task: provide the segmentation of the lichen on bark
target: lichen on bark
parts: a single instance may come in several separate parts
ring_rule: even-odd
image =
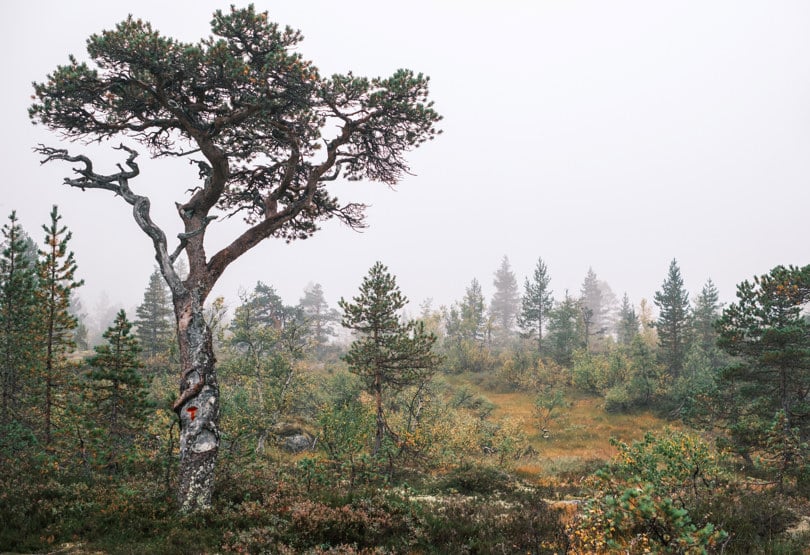
[[[219,396],[211,334],[203,316],[203,301],[194,293],[176,297],[176,313],[180,315],[178,319],[178,335],[180,346],[181,363],[184,370],[180,383],[180,397],[174,406],[180,420],[180,463],[178,497],[178,506],[185,512],[209,508],[213,490],[214,476],[220,436],[219,425]]]

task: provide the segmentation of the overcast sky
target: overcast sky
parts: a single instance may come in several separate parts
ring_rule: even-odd
[[[370,203],[367,231],[360,234],[330,223],[311,240],[289,244],[268,240],[230,267],[214,292],[236,306],[238,287],[251,288],[258,279],[274,286],[289,304],[297,302],[308,282],[321,282],[330,303],[352,295],[375,259],[388,264],[414,309],[429,296],[436,306],[460,299],[471,280],[477,278],[490,298],[493,273],[506,254],[521,285],[540,256],[547,263],[555,296],[578,291],[589,266],[620,296],[626,291],[636,305],[659,289],[672,259],[677,258],[688,290],[693,296],[710,277],[726,302],[733,300],[736,284],[780,264],[807,265],[810,158],[810,1],[591,1],[563,0],[421,1],[258,1],[254,3],[274,20],[301,30],[306,38],[298,50],[326,75],[351,71],[358,75],[385,76],[402,67],[429,74],[436,108],[443,116],[443,135],[409,155],[412,173],[393,190],[376,183],[338,184],[332,191],[342,199]],[[4,3],[0,27],[4,66],[0,103],[3,115],[1,219],[16,208],[26,230],[38,241],[52,204],[58,204],[74,236],[71,243],[86,285],[80,294],[91,311],[104,292],[113,303],[130,309],[140,302],[154,261],[149,240],[137,228],[124,201],[102,191],[79,192],[60,185],[68,165],[41,166],[31,148],[39,142],[59,147],[59,138],[27,121],[32,81],[41,81],[72,53],[83,59],[88,35],[112,27],[129,13],[152,22],[163,34],[194,42],[210,33],[211,13],[230,2],[192,1],[16,1]],[[183,161],[144,164],[132,187],[154,198],[154,216],[171,237],[180,230],[173,206],[195,182],[197,170]],[[210,254],[236,231],[233,222],[212,224]],[[103,145],[90,151],[112,171],[117,158]]]

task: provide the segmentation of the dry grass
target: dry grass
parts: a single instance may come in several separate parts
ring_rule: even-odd
[[[534,413],[534,394],[521,392],[501,393],[481,391],[496,407],[492,415],[496,418],[506,416],[518,417],[524,420],[524,430],[538,455],[531,460],[522,461],[515,470],[523,477],[541,481],[546,477],[577,472],[609,459],[617,452],[610,442],[612,438],[627,442],[641,439],[647,431],[661,429],[666,426],[673,427],[673,423],[660,419],[648,411],[631,414],[609,414],[603,410],[602,399],[576,394],[568,397],[569,407],[559,409],[559,418],[551,421],[549,427],[549,437],[543,437]]]

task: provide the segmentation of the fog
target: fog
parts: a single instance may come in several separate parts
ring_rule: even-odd
[[[541,256],[547,264],[555,297],[578,290],[589,267],[620,296],[626,291],[634,303],[651,298],[666,276],[670,260],[677,259],[688,290],[696,293],[709,277],[718,285],[723,302],[733,301],[736,284],[780,264],[807,265],[810,144],[810,6],[807,2],[685,1],[384,1],[254,2],[274,20],[302,30],[305,39],[298,50],[326,75],[351,71],[358,75],[384,76],[403,66],[429,75],[444,134],[409,155],[411,171],[394,190],[378,183],[336,183],[331,191],[345,201],[368,202],[368,229],[359,234],[331,221],[312,239],[289,244],[269,239],[231,266],[214,291],[234,307],[240,287],[250,289],[258,279],[275,287],[288,304],[296,303],[309,282],[321,282],[329,302],[352,295],[375,260],[387,263],[413,307],[431,297],[435,306],[459,300],[473,277],[482,283],[487,298],[493,292],[492,276],[505,254],[521,284]],[[60,184],[71,173],[67,164],[40,165],[32,147],[40,143],[92,154],[100,170],[114,171],[121,158],[110,143],[64,145],[59,137],[27,120],[33,81],[41,81],[72,53],[84,60],[85,39],[132,14],[150,21],[163,34],[192,42],[209,35],[211,13],[229,3],[202,1],[75,2],[6,2],[2,22],[5,80],[0,96],[3,118],[1,217],[16,209],[25,229],[39,242],[51,205],[58,204],[73,235],[71,245],[86,284],[80,293],[87,311],[104,301],[130,309],[140,302],[155,261],[150,242],[135,225],[126,202],[102,191],[77,191]],[[180,230],[174,206],[196,182],[197,170],[182,159],[149,163],[142,147],[141,175],[130,185],[153,198],[153,216],[171,238]],[[237,219],[211,224],[209,255],[228,242],[242,225]]]

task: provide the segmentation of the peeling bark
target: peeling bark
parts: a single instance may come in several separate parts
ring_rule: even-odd
[[[181,512],[193,512],[210,508],[214,484],[214,473],[220,440],[219,419],[219,391],[216,374],[211,332],[204,318],[203,305],[204,299],[190,292],[175,299],[182,370],[180,382],[180,396],[173,407],[178,415],[180,424],[180,461],[177,500]]]

